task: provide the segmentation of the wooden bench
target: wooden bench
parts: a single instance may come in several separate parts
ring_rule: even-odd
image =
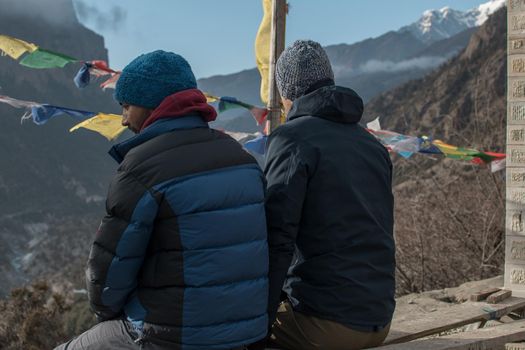
[[[429,339],[418,340],[410,342],[379,347],[373,349],[390,350],[483,350],[504,350],[507,343],[525,340],[525,320],[520,320],[514,322],[488,328],[484,328],[473,331],[469,331],[446,336]]]
[[[512,297],[495,304],[491,304],[484,302],[467,302],[436,310],[428,311],[416,307],[412,310],[396,310],[389,335],[383,346],[376,348],[384,350],[391,349],[467,349],[471,350],[478,349],[504,349],[504,347],[484,347],[480,345],[486,338],[486,344],[503,344],[514,341],[525,340],[525,319],[498,326],[484,329],[411,342],[418,339],[439,334],[448,331],[479,322],[483,324],[490,320],[496,320],[511,313],[525,309],[525,298]]]

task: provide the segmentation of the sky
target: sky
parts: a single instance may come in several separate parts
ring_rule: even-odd
[[[197,78],[228,74],[255,67],[254,41],[262,16],[261,0],[150,0],[74,0],[78,18],[87,27],[104,36],[111,68],[121,69],[138,55],[158,49],[176,52],[188,60]],[[445,6],[464,11],[476,7],[488,0],[289,0],[290,7],[286,27],[286,41],[287,45],[298,39],[310,39],[320,42],[323,46],[344,43],[350,44],[386,33],[417,21],[425,10],[441,8]]]

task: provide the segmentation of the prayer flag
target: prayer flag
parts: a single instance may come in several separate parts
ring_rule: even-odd
[[[82,121],[95,115],[96,113],[61,107],[45,104],[32,106],[31,111],[32,118],[34,123],[38,125],[42,125],[46,123],[50,119],[63,114],[70,116],[77,120]]]
[[[0,103],[5,103],[10,105],[15,108],[30,108],[39,104],[35,102],[20,100],[16,99],[6,96],[0,95]]]
[[[490,164],[491,168],[491,172],[497,172],[506,168],[506,158],[500,158],[502,159],[497,159],[491,162]]]
[[[389,131],[383,130],[377,130],[367,129],[373,135],[386,147],[399,154],[405,158],[409,158],[415,153],[419,152],[421,143],[420,139],[416,137],[408,136]]]
[[[90,68],[88,64],[86,63],[85,62],[77,73],[74,78],[74,82],[77,87],[80,88],[84,88],[88,86],[90,82]]]
[[[216,96],[208,94],[209,93],[204,93],[205,96],[207,100],[207,103],[211,103],[216,102],[220,100],[220,98]]]
[[[120,76],[120,73],[116,73],[113,75],[107,80],[100,85],[100,87],[104,90],[110,88],[115,90],[116,84]]]
[[[86,62],[88,65],[90,69],[90,73],[96,76],[101,76],[111,74],[118,73],[109,67],[106,61],[102,60],[92,60],[94,61],[90,61]]]
[[[366,124],[368,130],[369,129],[373,131],[377,131],[381,130],[381,126],[380,124],[379,117],[378,117],[372,121]]]
[[[237,108],[243,108],[248,109],[256,121],[258,125],[262,125],[266,119],[268,112],[266,108],[257,107],[253,105],[240,101],[233,97],[224,96],[220,97],[218,109],[219,113],[232,109]]]
[[[109,68],[106,62],[102,60],[95,60],[93,61],[89,61],[84,63],[74,78],[75,85],[79,88],[83,88],[89,85],[92,75],[97,78],[103,76],[107,75],[116,76],[117,72]],[[110,86],[112,77],[102,84],[101,85],[104,89]]]
[[[248,150],[258,154],[264,155],[266,150],[267,135],[259,134],[255,139],[248,141],[244,144],[244,147]]]
[[[96,132],[102,135],[111,141],[116,138],[123,133],[127,128],[121,125],[122,120],[122,116],[120,115],[100,113],[95,116],[76,125],[70,129],[70,133],[80,128],[85,128]]]
[[[22,40],[10,37],[6,35],[0,35],[0,50],[14,59],[18,59],[22,55],[27,52],[33,52],[39,48],[35,45]]]
[[[255,50],[256,62],[261,78],[260,97],[264,104],[268,103],[268,91],[270,56],[271,30],[272,10],[272,0],[262,0],[263,12],[264,10],[263,17],[258,30],[255,42]]]
[[[45,50],[40,48],[25,57],[20,61],[20,64],[32,68],[40,69],[51,68],[62,68],[69,63],[78,61],[77,59],[61,54]]]

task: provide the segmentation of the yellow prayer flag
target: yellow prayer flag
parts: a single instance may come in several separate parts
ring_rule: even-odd
[[[126,130],[126,127],[122,126],[122,116],[120,115],[100,113],[99,114],[76,125],[70,129],[70,133],[80,128],[85,128],[96,132],[102,135],[111,141],[119,136],[123,132]]]
[[[261,82],[260,93],[261,99],[266,105],[268,102],[268,94],[269,86],[268,88],[270,57],[271,29],[272,11],[272,0],[262,0],[263,10],[264,12],[262,20],[258,30],[255,42],[255,53],[257,66],[261,76]]]
[[[208,94],[209,93],[204,93],[205,96],[208,104],[209,103],[215,102],[219,100],[220,100],[220,98],[216,96]]]
[[[440,140],[434,140],[433,143],[436,146],[445,154],[456,155],[460,155],[461,153],[459,152],[457,147],[452,145],[447,144]]]
[[[35,52],[39,47],[31,43],[26,42],[22,40],[14,38],[4,35],[0,35],[0,50],[14,59],[18,59],[20,56],[26,52]]]
[[[458,159],[472,159],[472,157],[484,157],[485,155],[477,150],[467,148],[459,147],[447,144],[439,140],[434,140],[433,143],[440,151],[448,157]]]

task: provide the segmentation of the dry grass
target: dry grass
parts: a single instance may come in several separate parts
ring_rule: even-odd
[[[17,349],[34,350],[51,349],[70,338],[81,331],[86,329],[94,323],[94,319],[88,308],[85,297],[80,298],[67,295],[52,290],[46,282],[37,282],[30,286],[13,290],[9,299],[0,302],[0,343],[5,350],[13,350]]]

